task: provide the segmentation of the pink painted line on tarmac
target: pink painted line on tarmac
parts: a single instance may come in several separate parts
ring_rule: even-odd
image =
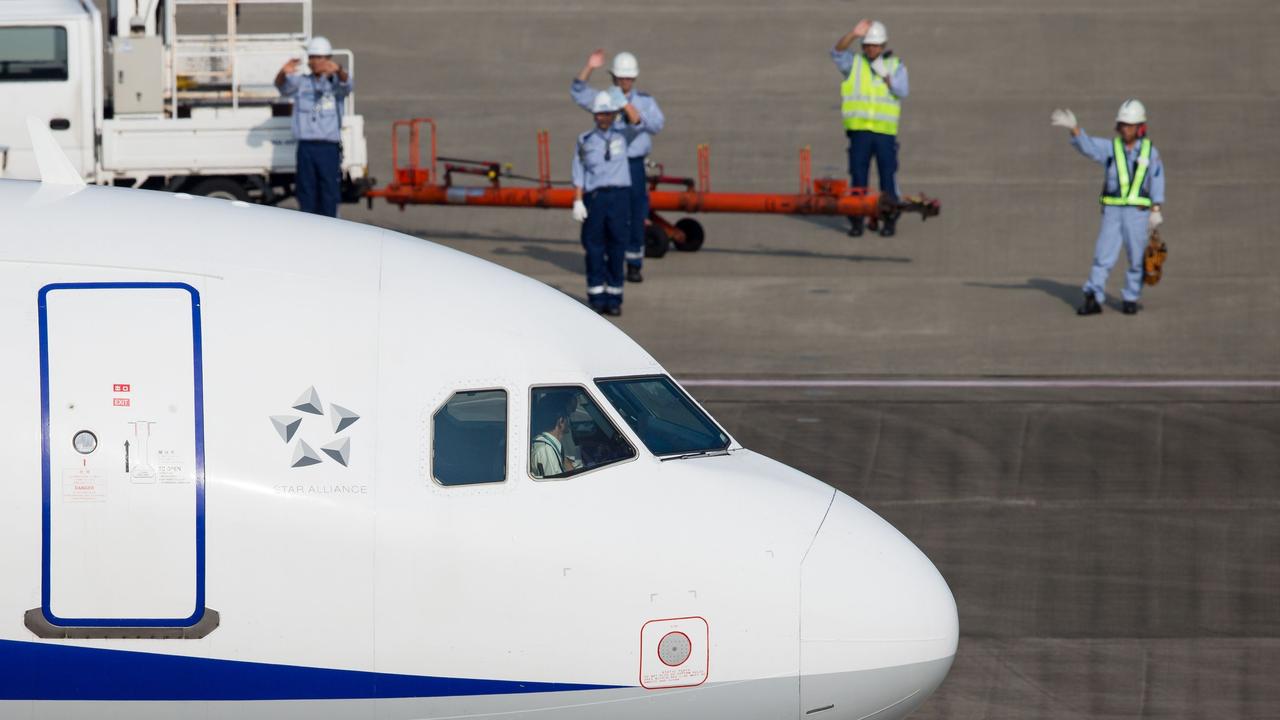
[[[1280,380],[1218,379],[1156,379],[1152,380],[1111,378],[1083,379],[1025,378],[923,379],[899,378],[864,379],[750,379],[704,378],[680,381],[683,385],[692,387],[763,388],[819,389],[824,388],[897,388],[920,389],[1090,389],[1103,388],[1126,389],[1280,389]]]

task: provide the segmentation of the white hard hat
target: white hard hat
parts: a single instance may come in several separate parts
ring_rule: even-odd
[[[333,53],[333,49],[329,40],[323,36],[315,36],[305,46],[306,51],[309,56],[331,56]]]
[[[614,77],[621,78],[628,78],[632,79],[637,78],[639,73],[638,66],[638,62],[635,56],[629,52],[619,52],[613,60],[610,72]]]
[[[881,22],[877,21],[873,21],[862,41],[865,44],[874,44],[881,45],[887,42],[887,31],[885,25]]]
[[[1116,121],[1120,123],[1131,124],[1141,124],[1147,122],[1147,115],[1145,107],[1143,103],[1136,99],[1128,99],[1121,104],[1117,116]]]
[[[595,97],[592,103],[591,110],[592,114],[599,113],[607,113],[616,112],[622,108],[615,106],[611,93],[607,91],[600,91]]]

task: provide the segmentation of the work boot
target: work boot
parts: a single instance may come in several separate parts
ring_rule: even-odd
[[[622,310],[620,306],[613,306],[605,310],[604,314],[611,316],[622,316]]]
[[[864,230],[864,220],[860,217],[849,217],[850,227],[847,234],[852,237],[862,237]]]
[[[643,278],[640,266],[628,265],[626,272],[626,282],[638,283],[643,282]]]
[[[896,219],[885,219],[879,233],[881,237],[893,237],[896,233]]]
[[[1077,313],[1080,317],[1102,313],[1102,307],[1091,292],[1085,294],[1084,304],[1077,308]]]
[[[1136,301],[1124,301],[1122,305],[1122,310],[1125,315],[1135,315],[1138,311],[1138,305]]]

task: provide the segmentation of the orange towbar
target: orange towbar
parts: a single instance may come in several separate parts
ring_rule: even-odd
[[[435,122],[429,118],[396,121],[393,125],[392,140],[394,179],[389,185],[366,192],[371,204],[373,198],[382,198],[403,208],[409,204],[458,205],[489,207],[571,208],[575,198],[575,189],[551,181],[548,132],[538,131],[538,178],[516,176],[497,162],[438,157]],[[923,196],[902,198],[895,202],[878,193],[848,188],[846,181],[830,179],[811,180],[809,148],[800,150],[800,192],[794,194],[711,192],[709,174],[709,146],[698,145],[698,180],[660,175],[648,178],[652,226],[667,235],[678,249],[695,250],[702,244],[702,230],[696,222],[686,218],[672,225],[655,214],[664,211],[833,215],[872,217],[889,217],[905,212],[918,212],[924,219],[940,213],[940,202]],[[487,185],[465,186],[453,185],[453,174],[481,175],[489,181]],[[505,187],[500,184],[503,177],[537,183],[534,187]],[[647,248],[650,255],[662,255],[666,249],[656,247],[663,239],[650,236]],[[400,137],[407,132],[409,146],[406,164],[401,164]],[[424,147],[421,127],[429,127],[429,147]],[[663,185],[678,185],[681,189],[658,189]],[[445,170],[443,179],[438,171],[442,162]]]

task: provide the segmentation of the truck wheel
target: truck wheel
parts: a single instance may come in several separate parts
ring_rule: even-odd
[[[227,178],[210,178],[196,182],[188,192],[192,195],[231,200],[248,201],[249,197],[247,192],[241,184]]]
[[[645,234],[645,256],[651,258],[662,258],[667,252],[670,245],[670,239],[665,230],[656,224],[653,224],[646,227]]]
[[[703,228],[699,222],[691,218],[683,218],[675,223],[675,227],[684,233],[686,239],[684,243],[677,243],[676,248],[681,251],[690,252],[694,252],[698,250],[702,247],[705,236]]]

